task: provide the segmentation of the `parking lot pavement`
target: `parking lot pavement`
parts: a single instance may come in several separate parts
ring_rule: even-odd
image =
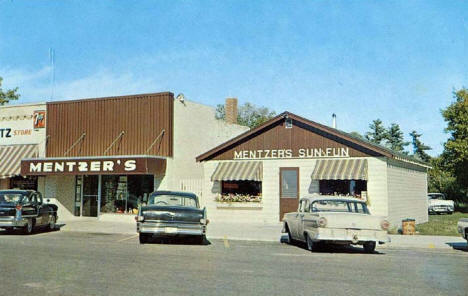
[[[377,254],[364,254],[360,248],[339,248],[311,254],[300,245],[291,245],[271,242],[212,240],[207,245],[197,245],[181,240],[172,240],[140,245],[135,234],[103,234],[54,231],[29,236],[0,234],[0,262],[2,273],[0,279],[1,295],[31,295],[35,294],[58,295],[465,295],[468,288],[466,277],[468,262],[468,251],[457,250],[381,249]]]
[[[207,228],[207,238],[212,239],[247,240],[271,242],[278,242],[285,239],[285,234],[281,234],[282,223],[270,224],[252,224],[224,223],[217,221],[209,224]],[[420,248],[443,249],[463,248],[466,244],[466,240],[461,237],[431,236],[423,235],[390,235],[391,243],[379,246],[377,248]],[[71,232],[99,233],[112,234],[136,234],[136,223],[130,219],[129,222],[101,221],[95,218],[91,219],[83,219],[60,222],[62,231]]]

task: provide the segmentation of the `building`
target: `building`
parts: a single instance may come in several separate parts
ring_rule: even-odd
[[[24,158],[41,157],[45,155],[46,130],[45,128],[46,116],[46,107],[45,103],[32,104],[0,106],[0,189],[18,188],[31,189],[37,189],[37,177],[24,177],[20,176],[20,160]]]
[[[98,217],[102,219],[132,219],[140,203],[145,201],[150,193],[157,189],[182,190],[200,192],[203,178],[203,166],[195,161],[195,156],[247,130],[247,128],[216,119],[214,108],[191,102],[183,98],[175,100],[172,92],[54,102],[46,103],[47,117],[45,155],[23,158],[21,165],[21,175],[38,178],[38,190],[59,205],[59,216]]]
[[[298,205],[299,197],[310,194],[341,195],[350,195],[366,200],[372,214],[386,216],[394,226],[398,226],[403,218],[413,218],[419,223],[428,222],[427,203],[427,164],[407,156],[398,154],[384,147],[370,143],[333,128],[319,124],[288,112],[285,112],[260,126],[244,133],[198,156],[197,161],[204,163],[204,203],[212,221],[224,221],[248,223],[278,223],[286,212],[296,211]]]

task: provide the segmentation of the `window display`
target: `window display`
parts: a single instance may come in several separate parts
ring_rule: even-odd
[[[216,201],[223,202],[261,202],[262,182],[256,181],[222,181],[221,188],[221,192],[216,199]]]
[[[363,180],[320,180],[320,194],[325,195],[339,195],[352,196],[360,198],[366,193],[367,189],[367,181]]]
[[[122,175],[106,175],[102,177],[101,208],[101,213],[133,213],[137,210],[140,203],[146,201],[147,197],[153,191],[154,183],[152,175],[132,175],[128,176]]]

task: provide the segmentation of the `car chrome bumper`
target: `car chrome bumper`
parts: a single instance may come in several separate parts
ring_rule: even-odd
[[[0,217],[0,228],[20,227],[24,227],[26,224],[27,226],[27,219],[23,218],[19,220],[17,220],[15,216],[10,216],[6,217]]]
[[[429,208],[428,211],[430,213],[447,213],[454,212],[454,208],[450,207],[446,207],[442,206],[441,207],[437,207]]]
[[[319,241],[331,241],[347,243],[356,244],[361,244],[367,241],[373,241],[380,244],[386,243],[390,242],[390,238],[386,231],[372,230],[345,229],[334,229],[320,228],[316,234],[311,236],[312,240]]]
[[[177,224],[157,222],[137,222],[137,233],[144,233],[160,235],[175,236],[179,235],[196,236],[206,235],[206,225],[202,224]]]

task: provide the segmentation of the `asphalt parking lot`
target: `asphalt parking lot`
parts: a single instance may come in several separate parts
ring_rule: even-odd
[[[467,295],[468,250],[410,249],[380,249],[376,254],[366,254],[359,248],[337,248],[317,253],[310,253],[300,245],[292,245],[269,242],[214,240],[205,245],[197,245],[180,240],[175,240],[139,245],[136,235],[100,234],[54,231],[27,236],[23,235],[6,235],[0,231],[0,295],[32,295],[36,294],[57,295],[427,295]]]

